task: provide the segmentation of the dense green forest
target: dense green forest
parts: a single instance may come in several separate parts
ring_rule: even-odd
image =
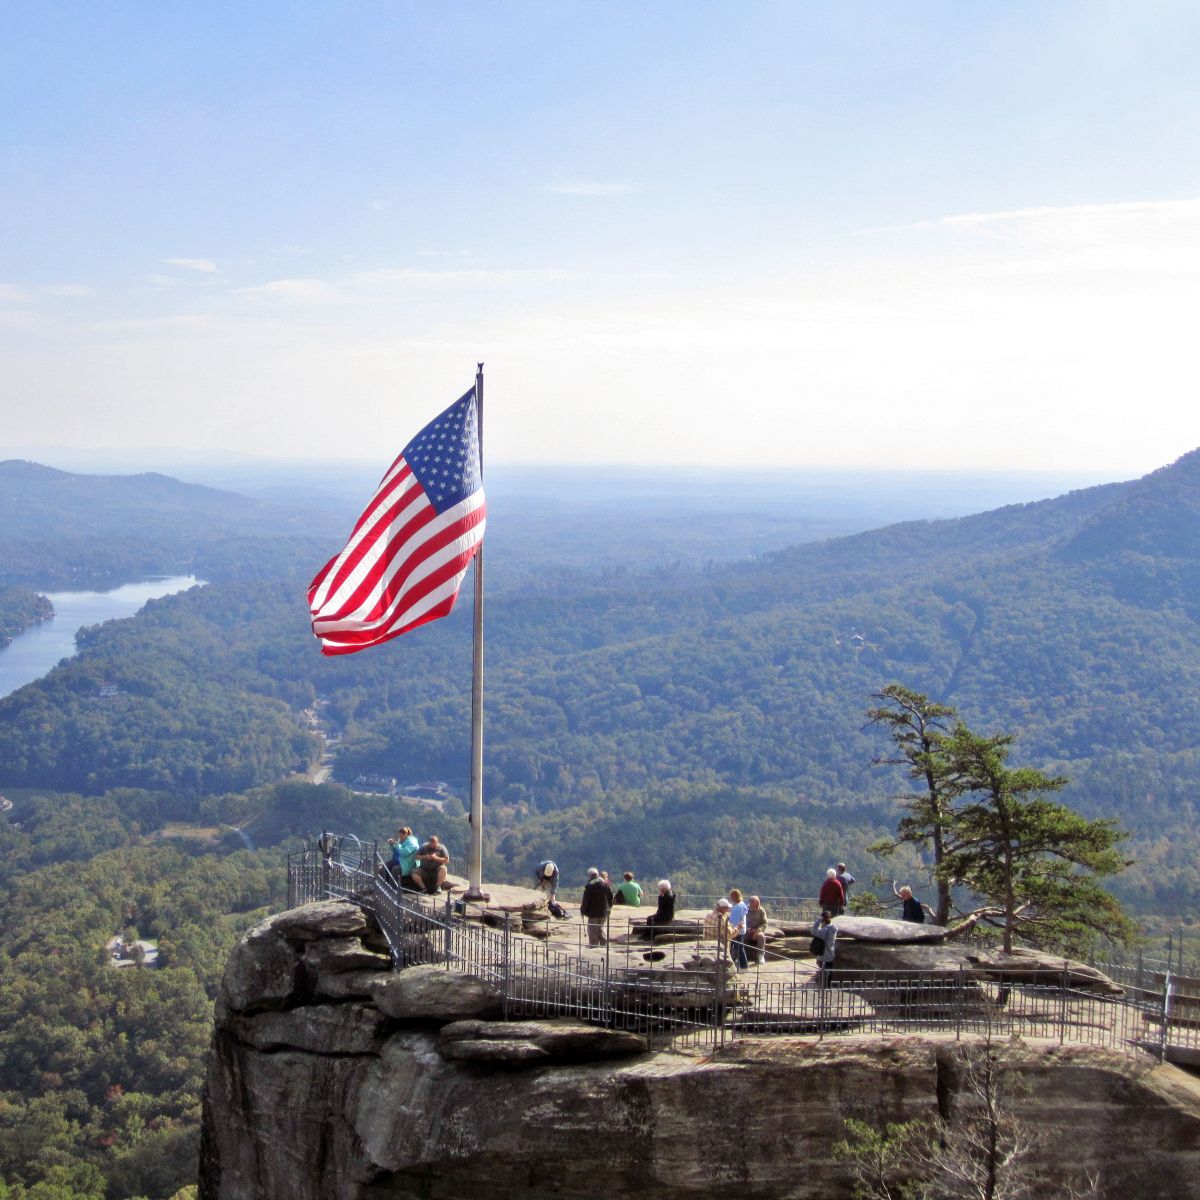
[[[518,878],[544,853],[578,866],[615,852],[616,830],[645,851],[639,871],[673,873],[710,890],[723,882],[729,814],[756,821],[757,887],[774,892],[810,891],[812,875],[832,853],[856,855],[894,821],[895,776],[872,765],[882,748],[862,717],[870,694],[897,680],[955,706],[974,729],[1016,731],[1022,760],[1072,780],[1062,799],[1089,816],[1119,816],[1132,830],[1131,854],[1142,863],[1119,884],[1127,902],[1145,913],[1187,914],[1200,906],[1200,846],[1194,786],[1200,764],[1200,452],[1145,478],[954,520],[913,522],[724,565],[583,574],[577,561],[543,570],[535,588],[536,547],[493,581],[488,618],[486,792],[496,868]],[[311,554],[286,531],[254,562],[258,575],[155,601],[138,617],[87,632],[81,655],[0,703],[0,786],[50,786],[95,794],[114,787],[162,788],[193,797],[234,793],[272,782],[314,760],[318,746],[298,714],[320,695],[328,729],[344,735],[335,770],[342,781],[362,771],[463,782],[468,722],[468,607],[370,654],[324,660],[308,632],[302,594],[310,571],[338,542]],[[100,701],[97,685],[108,678],[120,683],[121,696]]]
[[[14,811],[0,820],[0,1192],[37,1200],[168,1197],[194,1180],[203,1062],[211,1027],[211,1004],[227,952],[249,923],[282,901],[285,868],[278,852],[197,855],[146,836],[180,805],[150,793],[126,792],[98,798],[16,793]],[[158,944],[159,968],[114,967],[104,943],[127,928]]]
[[[44,620],[53,614],[53,608],[47,597],[33,592],[26,588],[0,585],[0,649],[16,635],[35,623]]]
[[[165,1200],[195,1180],[205,1054],[211,1032],[212,1006],[227,955],[241,932],[285,901],[286,884],[284,844],[327,819],[340,827],[355,821],[384,832],[420,816],[414,809],[383,798],[358,799],[341,787],[283,784],[246,794],[193,802],[165,793],[123,788],[98,797],[14,790],[12,813],[0,814],[0,1196],[12,1200]],[[197,822],[219,819],[217,812],[255,811],[265,849],[247,853],[235,835],[195,828]],[[116,968],[104,944],[127,929],[157,945],[158,966]],[[449,844],[456,855],[463,850],[462,830],[454,830]]]

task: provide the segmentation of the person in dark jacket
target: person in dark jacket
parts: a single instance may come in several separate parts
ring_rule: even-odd
[[[823,943],[823,950],[817,959],[818,973],[818,983],[823,984],[828,982],[829,973],[835,957],[836,949],[837,927],[832,924],[833,915],[827,908],[814,923],[812,929],[814,941]]]
[[[669,880],[664,879],[659,881],[658,888],[657,906],[654,914],[647,918],[645,924],[639,927],[640,935],[653,940],[655,930],[673,925],[675,918],[676,897]]]
[[[837,878],[835,868],[829,868],[818,894],[818,901],[823,909],[827,909],[835,916],[844,912],[846,898],[843,886]]]
[[[610,886],[601,877],[600,871],[593,867],[588,869],[588,880],[584,888],[580,906],[580,914],[587,919],[589,946],[598,946],[606,944],[604,929],[612,903],[612,894]]]
[[[915,923],[924,923],[926,919],[926,908],[914,895],[910,887],[904,886],[897,889],[895,880],[893,883],[893,892],[901,900],[902,920]]]

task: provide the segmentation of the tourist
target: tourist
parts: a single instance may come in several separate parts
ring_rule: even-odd
[[[447,851],[436,836],[431,835],[427,842],[418,848],[417,855],[418,865],[414,878],[418,885],[418,890],[422,890],[431,895],[439,894],[445,882],[450,859]]]
[[[732,908],[732,902],[726,898],[720,898],[716,903],[712,911],[704,918],[703,935],[706,939],[717,941],[719,948],[724,951],[728,951],[730,934],[729,923],[729,914]]]
[[[914,895],[910,887],[904,886],[897,889],[895,880],[893,880],[893,892],[901,900],[902,920],[914,923],[924,923],[926,919],[926,907]]]
[[[613,901],[611,889],[597,868],[592,867],[588,869],[588,879],[583,891],[579,913],[587,919],[589,945],[594,947],[606,944],[604,928]]]
[[[560,874],[559,869],[553,861],[545,860],[538,864],[535,873],[536,881],[535,888],[548,892],[548,903],[555,903]]]
[[[664,879],[658,882],[658,893],[656,910],[639,929],[639,933],[653,941],[655,932],[670,928],[674,924],[676,899],[670,880]]]
[[[745,969],[748,964],[746,944],[744,938],[746,930],[746,917],[749,905],[743,900],[740,889],[734,888],[729,891],[728,898],[731,906],[728,916],[728,929],[731,942],[731,951],[735,966],[739,969]]]
[[[420,844],[410,827],[405,826],[398,830],[395,839],[388,839],[392,846],[392,874],[400,888],[410,890],[421,890],[421,886],[414,877],[417,854]]]
[[[837,928],[832,922],[834,914],[826,908],[814,922],[812,929],[814,951],[821,950],[817,957],[818,983],[826,983],[835,955]],[[819,948],[817,942],[821,943]]]
[[[754,966],[759,965],[765,957],[767,914],[756,894],[749,899],[745,921],[744,941],[754,955]]]
[[[823,909],[827,909],[836,916],[844,912],[846,896],[842,884],[838,881],[835,868],[830,867],[826,873],[826,877],[821,886],[818,896],[818,902]]]
[[[836,876],[843,888],[846,903],[848,906],[849,900],[849,892],[850,888],[855,882],[855,877],[848,873],[845,863],[839,862],[836,867]]]
[[[640,884],[636,880],[632,871],[625,871],[623,875],[623,881],[616,889],[613,901],[615,905],[626,905],[636,907],[640,907],[642,901],[643,891]]]

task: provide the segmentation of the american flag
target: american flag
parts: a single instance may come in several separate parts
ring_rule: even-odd
[[[474,387],[418,433],[389,468],[345,546],[316,576],[307,590],[314,634],[321,640],[324,655],[349,654],[391,639],[417,626],[448,614],[453,608],[464,575],[484,536],[485,503],[480,466],[476,396]]]

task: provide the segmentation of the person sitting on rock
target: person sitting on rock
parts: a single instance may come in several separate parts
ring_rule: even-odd
[[[659,881],[656,912],[646,920],[644,925],[638,927],[640,936],[648,937],[652,942],[656,932],[660,932],[673,926],[675,919],[676,898],[670,880],[664,879]]]
[[[824,910],[814,922],[812,929],[815,950],[817,942],[823,943],[821,953],[817,956],[818,980],[822,984],[828,981],[828,976],[835,956],[837,932],[837,927],[832,923],[834,914],[829,910]]]
[[[415,877],[421,888],[429,895],[438,895],[445,882],[450,859],[447,851],[435,835],[431,835],[427,842],[418,849],[417,854],[419,865]]]
[[[818,896],[818,901],[823,909],[827,909],[836,916],[844,912],[845,908],[845,894],[842,884],[838,881],[835,868],[829,868],[826,872],[826,877],[821,886]]]
[[[597,868],[593,867],[588,869],[588,879],[583,891],[579,913],[587,919],[589,946],[598,946],[606,944],[604,929],[612,903],[612,894],[611,889]]]
[[[765,955],[767,914],[758,896],[752,895],[749,900],[745,920],[745,929],[744,940],[756,966],[762,962]]]
[[[733,906],[729,899],[722,897],[716,903],[713,909],[704,919],[703,932],[703,937],[708,940],[715,940],[722,951],[728,951],[730,939],[730,932],[729,915]]]
[[[417,854],[420,844],[410,827],[405,826],[398,829],[395,839],[388,839],[391,846],[391,873],[400,888],[410,890],[423,890],[422,886],[414,877]]]
[[[911,888],[907,885],[897,889],[895,880],[893,880],[893,892],[901,900],[902,920],[914,923],[924,923],[926,919],[926,907],[914,895]]]
[[[545,860],[538,864],[535,872],[537,889],[547,891],[549,903],[555,902],[560,875],[559,869],[553,861]]]
[[[623,875],[623,882],[616,888],[613,904],[618,905],[625,905],[637,907],[641,905],[643,892],[641,886],[635,879],[633,872],[625,871]]]

